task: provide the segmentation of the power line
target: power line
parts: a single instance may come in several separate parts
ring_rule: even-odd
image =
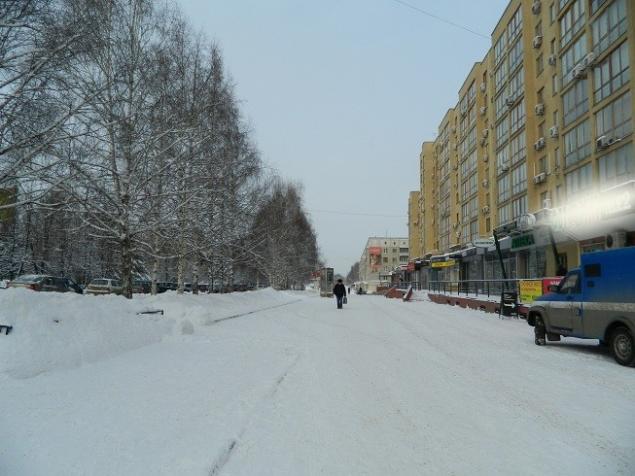
[[[307,211],[311,212],[322,213],[326,213],[342,215],[361,216],[377,217],[394,218],[407,218],[406,216],[402,215],[377,214],[368,213],[350,212],[335,211],[331,210],[326,210],[308,209]]]
[[[393,0],[394,2],[410,8],[418,12],[428,16],[445,23],[464,30],[484,39],[490,40],[490,37],[488,36],[473,30],[465,26],[456,23],[438,16],[434,14],[424,10],[416,6],[401,0]]]

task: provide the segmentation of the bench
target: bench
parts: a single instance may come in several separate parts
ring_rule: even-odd
[[[160,309],[149,309],[147,310],[143,310],[136,313],[137,315],[146,314],[159,314],[164,315],[164,310]]]

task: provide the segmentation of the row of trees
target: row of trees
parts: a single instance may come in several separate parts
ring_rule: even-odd
[[[126,296],[131,297],[134,276],[150,276],[155,293],[159,280],[177,281],[180,292],[190,279],[195,290],[200,280],[231,287],[236,281],[257,280],[282,288],[303,282],[318,265],[317,238],[303,210],[300,186],[286,183],[264,167],[241,115],[231,82],[227,76],[219,47],[194,32],[176,9],[150,0],[6,0],[0,3],[0,277],[29,272],[42,272],[69,275],[83,282],[100,275],[119,275]]]

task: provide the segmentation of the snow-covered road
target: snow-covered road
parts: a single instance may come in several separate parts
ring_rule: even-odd
[[[155,343],[77,367],[52,370],[30,378],[0,377],[0,475],[353,475],[594,475],[635,474],[635,370],[617,365],[604,350],[588,342],[572,340],[540,348],[533,345],[532,329],[519,319],[500,320],[492,315],[424,302],[409,303],[372,296],[352,296],[344,310],[338,312],[332,300],[301,293],[288,299],[289,304],[206,326],[196,326],[193,335],[174,333]]]

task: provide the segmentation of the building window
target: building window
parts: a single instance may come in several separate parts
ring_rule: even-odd
[[[501,60],[504,56],[504,52],[506,47],[506,38],[507,38],[505,33],[503,33],[496,43],[495,45],[494,52],[494,56],[495,64],[497,65]]]
[[[510,157],[512,166],[525,159],[527,154],[526,147],[526,141],[525,134],[523,133],[513,139],[510,143],[510,150],[511,154]]]
[[[626,0],[616,0],[592,23],[593,50],[598,56],[604,51],[623,34],[626,32],[628,26],[626,10]]]
[[[516,11],[508,24],[507,29],[507,35],[510,41],[510,42],[521,32],[522,28],[522,12],[520,6]]]
[[[512,201],[512,218],[515,219],[527,213],[527,197],[528,196],[524,195]]]
[[[577,81],[564,95],[563,93],[564,127],[566,127],[584,114],[589,111],[588,88],[588,79]]]
[[[476,144],[476,127],[472,127],[468,134],[467,140],[467,144],[468,150],[471,150]]]
[[[565,175],[566,192],[568,197],[575,195],[582,192],[587,192],[592,183],[592,168],[591,164],[587,164],[582,167]]]
[[[520,103],[511,110],[511,128],[510,133],[513,134],[525,125],[525,103],[523,99]]]
[[[496,120],[500,119],[502,116],[507,110],[506,100],[506,96],[504,94],[500,94],[496,99],[495,102]]]
[[[471,241],[478,237],[478,220],[475,220],[470,223],[470,241]]]
[[[556,18],[556,11],[555,4],[553,3],[551,4],[550,5],[549,10],[550,24],[552,24],[555,22]]]
[[[635,157],[633,153],[633,144],[630,143],[600,158],[598,162],[599,170],[599,179],[601,187],[609,187],[626,181],[635,179]]]
[[[564,135],[565,153],[565,167],[568,167],[588,157],[591,153],[591,141],[590,124],[589,120],[586,120]]]
[[[501,90],[505,83],[507,76],[507,62],[503,61],[495,72],[495,93],[497,93]]]
[[[523,47],[522,38],[519,38],[510,48],[508,53],[509,71],[513,71],[516,66],[522,63],[523,55]]]
[[[591,0],[591,15],[595,14],[597,11],[607,0]]]
[[[586,40],[586,34],[583,34],[563,55],[561,60],[562,66],[562,85],[563,87],[573,80],[573,69],[584,57],[587,53]]]
[[[476,106],[472,106],[469,110],[468,115],[469,121],[469,125],[470,127],[476,123]]]
[[[627,83],[630,77],[628,43],[624,42],[621,46],[611,53],[601,64],[594,68],[594,100],[597,103],[604,99]]]
[[[572,39],[577,32],[584,26],[585,18],[585,2],[588,0],[576,0],[568,10],[562,17],[560,21],[561,44],[561,48],[564,48]]]
[[[497,167],[499,171],[500,171],[502,167],[509,167],[509,145],[506,145],[500,149],[496,152],[497,158]]]
[[[524,92],[524,67],[522,67],[510,78],[509,87],[509,95],[508,95],[511,99],[515,99],[521,96]]]
[[[508,204],[503,206],[498,209],[498,221],[499,225],[501,225],[507,223],[511,221],[511,204]]]
[[[496,127],[496,135],[497,147],[501,146],[507,141],[509,133],[509,118],[505,117]]]
[[[599,111],[596,115],[596,127],[597,137],[606,136],[615,139],[621,139],[632,133],[632,110],[631,93],[628,92]]]
[[[515,195],[526,190],[527,190],[527,168],[526,163],[524,163],[518,167],[514,168],[511,173],[512,181],[512,195]]]
[[[536,75],[537,77],[541,75],[544,69],[543,56],[541,52],[536,59]]]
[[[472,174],[467,180],[463,181],[462,186],[462,194],[463,201],[478,192],[478,178],[477,174]]]
[[[547,158],[548,157],[544,156],[540,158],[538,162],[538,173],[547,173]]]
[[[472,104],[475,100],[476,96],[476,86],[475,81],[473,81],[468,90],[468,104]]]
[[[510,177],[508,173],[498,179],[498,203],[501,203],[509,199],[511,195],[510,186]]]
[[[467,177],[472,171],[476,170],[478,158],[477,160],[477,150],[473,150],[467,158],[461,162],[461,177]]]
[[[554,74],[552,77],[552,95],[556,95],[557,94],[559,90],[558,85],[558,80],[557,75]]]

